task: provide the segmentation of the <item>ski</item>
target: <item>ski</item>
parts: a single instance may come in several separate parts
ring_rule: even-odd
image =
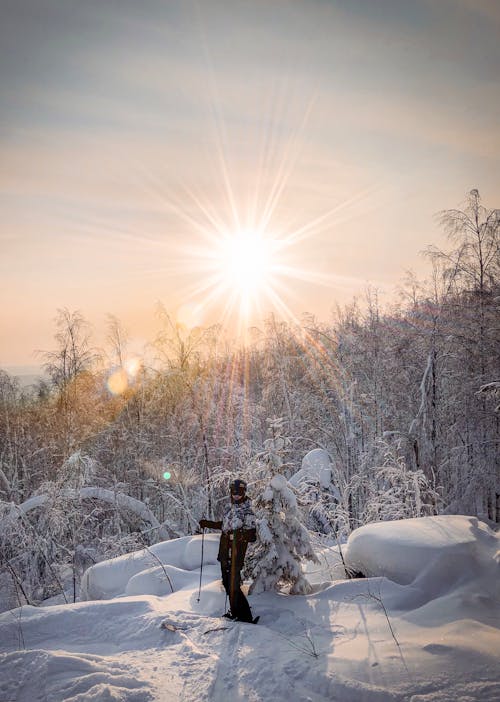
[[[190,627],[186,626],[180,626],[172,622],[168,621],[162,621],[159,628],[171,631],[181,631],[186,630]]]
[[[194,628],[195,625],[191,623],[181,624],[181,623],[166,619],[160,623],[160,629],[167,630],[172,632],[185,631]],[[229,622],[238,622],[252,624],[257,624],[260,618],[260,616],[255,617],[249,621],[234,619],[225,615],[222,615],[221,619],[225,619]],[[219,625],[204,631],[203,634],[216,631],[223,631],[232,628],[231,626],[223,625]],[[214,619],[210,617],[207,617],[207,619]],[[214,623],[216,623],[215,619]]]
[[[213,623],[213,626],[201,632],[203,635],[213,631],[223,631],[232,628],[229,623],[235,620],[231,619],[220,622],[222,618],[206,616],[207,617],[201,616],[199,618],[183,621],[179,621],[171,619],[164,619],[160,624],[160,629],[172,632],[186,632],[195,629],[201,624]]]
[[[229,630],[232,627],[226,626],[220,626],[212,628],[206,630],[202,632],[202,635],[205,635],[212,632]]]

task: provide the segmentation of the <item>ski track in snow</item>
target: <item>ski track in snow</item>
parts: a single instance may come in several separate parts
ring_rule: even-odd
[[[498,575],[498,536],[479,528],[471,518],[457,517],[446,520],[460,536],[453,536],[453,560],[443,556],[408,585],[378,577],[329,583],[325,572],[318,573],[313,595],[293,597],[270,592],[249,598],[254,613],[261,616],[257,626],[221,619],[225,596],[214,570],[205,575],[200,603],[197,598],[199,571],[185,569],[179,581],[192,581],[171,595],[139,594],[61,605],[21,608],[0,614],[0,702],[326,702],[500,702],[500,595]],[[398,567],[392,551],[381,540],[387,541],[395,524],[363,529],[354,554],[364,564],[390,558],[389,567]],[[96,590],[110,582],[124,591],[137,566],[121,559],[101,565],[95,572],[100,580],[88,582]],[[158,546],[163,551],[175,550],[178,568],[188,552],[183,546],[188,543],[192,562],[198,557],[195,541],[182,539]],[[146,571],[142,584],[154,591],[158,586],[157,576]],[[412,564],[410,555],[395,574],[407,575]],[[428,537],[419,535],[418,522],[415,539],[419,549]],[[407,538],[400,550],[400,559],[411,546]],[[111,568],[118,568],[111,580],[105,578]]]

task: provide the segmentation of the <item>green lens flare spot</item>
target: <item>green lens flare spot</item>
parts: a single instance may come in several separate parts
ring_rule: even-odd
[[[163,477],[165,480],[169,480],[171,477],[171,473],[167,471],[163,473]]]

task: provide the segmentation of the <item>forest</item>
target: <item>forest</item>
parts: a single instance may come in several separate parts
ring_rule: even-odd
[[[68,602],[77,599],[82,572],[95,562],[164,540],[195,533],[200,518],[219,515],[230,477],[245,477],[251,498],[258,495],[277,471],[289,478],[300,469],[303,457],[314,448],[326,450],[332,467],[329,486],[312,479],[302,482],[296,496],[304,525],[320,538],[344,539],[354,529],[369,522],[439,514],[473,514],[491,523],[500,523],[499,443],[500,439],[500,210],[485,208],[476,189],[471,191],[461,209],[443,211],[436,216],[448,239],[446,248],[427,247],[429,277],[422,282],[409,272],[389,306],[380,307],[376,290],[368,289],[365,298],[335,309],[327,323],[307,314],[298,322],[269,317],[261,327],[252,330],[246,346],[234,346],[219,326],[189,329],[175,323],[165,307],[158,308],[158,332],[141,359],[129,354],[127,332],[117,318],[109,315],[106,347],[100,350],[93,345],[90,325],[79,311],[58,310],[53,349],[43,353],[44,377],[26,389],[4,371],[0,373],[0,609],[26,603],[34,604],[61,593]]]

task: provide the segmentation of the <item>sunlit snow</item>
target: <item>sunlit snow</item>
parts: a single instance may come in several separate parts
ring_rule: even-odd
[[[217,535],[205,536],[201,596],[198,600],[201,537],[186,537],[158,544],[146,550],[97,564],[84,574],[83,591],[91,599],[74,604],[37,607],[27,606],[0,614],[0,701],[5,702],[81,702],[85,700],[135,702],[259,700],[374,702],[455,702],[459,700],[492,702],[500,699],[500,619],[499,536],[474,517],[444,516],[371,524],[354,531],[343,551],[348,567],[368,576],[346,581],[337,547],[317,549],[321,564],[307,567],[313,593],[304,597],[269,592],[249,597],[253,612],[261,617],[257,626],[220,619],[225,603],[216,560]]]

